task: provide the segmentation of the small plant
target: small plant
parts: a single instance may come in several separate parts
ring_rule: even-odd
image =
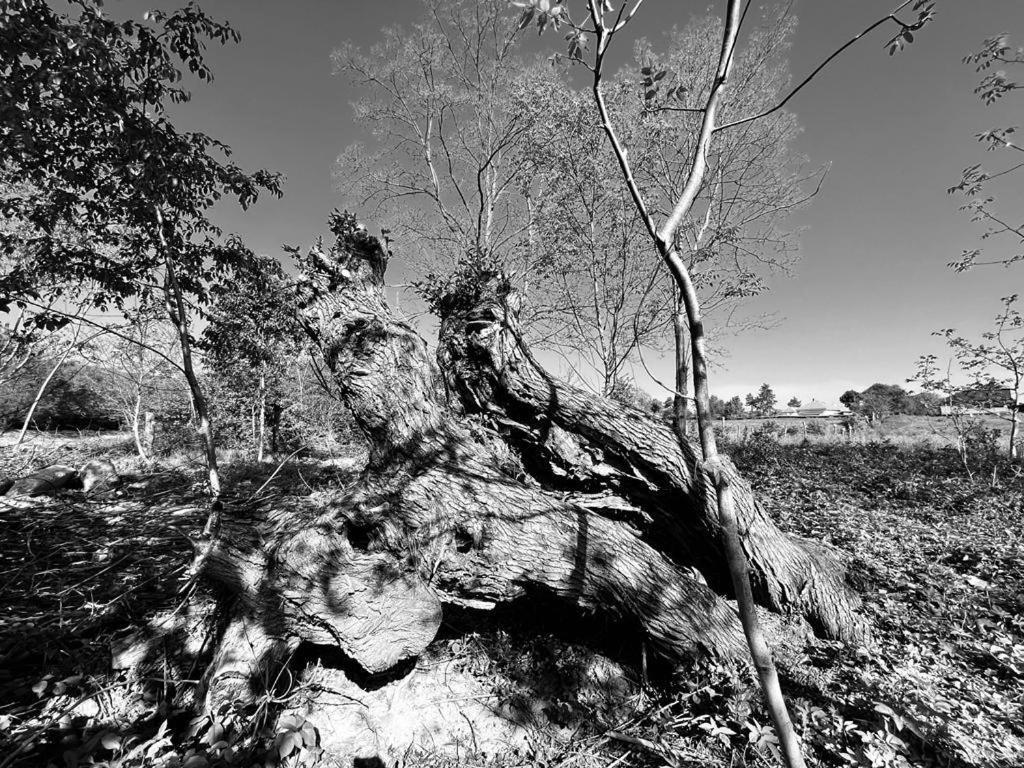
[[[432,313],[443,318],[459,314],[478,306],[486,291],[493,291],[496,297],[504,297],[512,288],[492,254],[482,249],[471,249],[460,258],[455,268],[445,275],[429,274],[423,279],[412,284]]]
[[[739,441],[728,447],[733,460],[742,472],[749,468],[768,467],[779,467],[782,453],[781,447],[776,435],[781,431],[776,423],[769,421],[747,434]]]
[[[947,328],[932,334],[945,340],[951,355],[946,371],[942,373],[935,355],[922,356],[917,363],[917,373],[910,381],[918,381],[925,391],[943,396],[963,447],[965,468],[970,472],[967,462],[968,443],[977,440],[975,424],[967,417],[983,411],[1000,417],[1009,423],[1008,455],[1012,461],[1018,460],[1019,423],[1024,403],[1024,318],[1016,307],[1018,295],[1002,298],[1003,309],[996,317],[993,329],[982,334],[980,343],[958,335],[955,329]],[[960,387],[953,384],[953,377],[966,379],[971,386]]]
[[[820,436],[826,433],[825,425],[819,421],[809,421],[806,426],[806,434]]]

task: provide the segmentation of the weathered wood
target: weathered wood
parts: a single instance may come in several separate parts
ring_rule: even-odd
[[[420,464],[397,482],[367,477],[363,483],[379,486],[373,495],[363,491],[337,500],[328,513],[310,521],[293,511],[275,514],[258,524],[225,514],[222,533],[207,556],[204,575],[231,596],[234,612],[278,649],[290,638],[337,646],[369,672],[378,673],[422,652],[438,630],[442,603],[480,605],[509,601],[541,590],[587,608],[601,610],[642,625],[656,650],[673,659],[704,653],[742,656],[742,636],[734,613],[724,601],[622,525],[517,482],[469,455],[477,450],[469,443],[454,449],[460,467],[455,473],[447,460],[433,466]],[[237,676],[238,650],[228,653],[226,670]]]
[[[78,482],[78,473],[74,468],[63,465],[52,465],[15,480],[4,495],[10,497],[48,495],[55,493]]]
[[[254,526],[253,521],[225,516],[223,534],[215,540],[206,556],[205,575],[232,596],[234,613],[277,643],[293,637],[319,644],[336,645],[370,673],[382,672],[405,659],[419,654],[434,637],[440,624],[440,602],[416,573],[388,553],[359,550],[350,543],[343,520],[331,516],[310,520],[289,512],[276,514]]]
[[[628,506],[641,510],[649,522],[643,532],[674,560],[697,567],[715,591],[731,595],[731,581],[725,561],[714,486],[700,466],[695,450],[669,427],[646,414],[553,379],[534,359],[519,332],[513,302],[499,290],[483,293],[479,302],[467,311],[444,318],[440,356],[452,392],[457,393],[466,412],[482,414],[502,430],[536,480],[571,492],[600,493],[622,499]],[[756,501],[749,485],[728,462],[725,469],[734,492],[740,529],[757,601],[773,611],[799,613],[826,636],[850,640],[860,638],[865,629],[855,613],[860,600],[846,585],[840,555],[826,546],[783,534]]]
[[[387,255],[376,240],[348,227],[331,254],[312,253],[306,262],[302,287],[304,323],[369,445],[369,463],[356,487],[311,510],[226,510],[221,532],[201,559],[203,576],[224,594],[233,616],[210,671],[211,695],[239,695],[239,679],[258,677],[285,650],[302,641],[336,645],[371,674],[421,653],[437,631],[443,604],[487,605],[544,592],[579,606],[606,612],[641,626],[655,650],[672,659],[705,652],[742,657],[744,645],[738,618],[721,595],[729,594],[709,480],[697,470],[693,452],[644,415],[555,382],[534,362],[506,312],[508,302],[473,304],[445,319],[439,366],[421,337],[392,314],[384,299],[383,278]],[[761,601],[770,608],[803,612],[825,632],[843,637],[854,623],[853,604],[832,558],[778,532],[736,475],[742,491],[741,519]]]

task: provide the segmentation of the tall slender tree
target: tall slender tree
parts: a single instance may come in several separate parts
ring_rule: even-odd
[[[241,260],[245,266],[230,273],[212,287],[209,323],[203,333],[202,345],[210,364],[211,372],[246,402],[249,410],[254,453],[258,462],[264,459],[268,413],[273,414],[279,408],[289,360],[299,353],[302,330],[298,323],[294,295],[280,262],[267,256],[248,256]]]
[[[385,28],[383,41],[365,52],[348,42],[333,53],[335,72],[346,77],[365,94],[354,103],[356,121],[373,136],[375,146],[351,145],[342,153],[337,166],[352,204],[386,220],[411,257],[418,258],[423,271],[446,272],[467,249],[489,253],[511,273],[523,272],[528,255],[523,247],[526,229],[525,202],[517,190],[518,148],[525,126],[521,115],[508,108],[509,90],[517,72],[518,45],[515,20],[505,0],[427,0],[423,19],[407,27]]]
[[[663,260],[680,291],[688,320],[700,441],[706,469],[713,477],[728,563],[739,606],[739,611],[754,663],[759,673],[787,764],[794,768],[804,766],[803,756],[784,701],[775,668],[754,608],[746,557],[740,542],[728,464],[719,455],[710,415],[706,343],[702,307],[693,276],[684,257],[686,244],[678,238],[681,226],[693,210],[709,170],[715,135],[764,119],[783,108],[791,95],[804,87],[824,66],[866,33],[891,20],[899,30],[890,42],[890,53],[915,39],[913,34],[933,18],[932,5],[925,0],[908,0],[835,52],[782,100],[748,116],[727,116],[725,96],[732,84],[741,29],[750,5],[737,0],[726,0],[717,53],[707,61],[714,73],[706,91],[689,97],[685,90],[679,108],[696,115],[693,141],[678,194],[661,217],[640,184],[620,126],[609,110],[605,90],[605,69],[610,43],[628,25],[642,5],[642,0],[616,3],[606,0],[585,0],[585,22],[578,24],[570,20],[567,7],[562,1],[534,0],[524,3],[523,23],[528,24],[536,17],[539,27],[569,25],[567,58],[584,65],[592,75],[592,92],[606,136],[618,161],[623,180],[644,223],[657,255]],[[646,67],[640,72],[648,89],[644,98],[653,101],[658,97],[662,81],[676,99],[679,90],[667,78],[667,71]],[[917,14],[914,22],[903,22],[896,14],[912,4]],[[592,53],[585,59],[584,50],[593,39]]]
[[[175,13],[151,12],[143,22],[116,20],[106,15],[99,0],[77,0],[67,13],[42,0],[27,0],[0,6],[0,64],[5,74],[0,86],[0,172],[5,180],[18,179],[22,192],[5,197],[3,215],[25,225],[22,231],[4,232],[0,244],[4,253],[22,255],[0,278],[0,312],[14,301],[39,302],[41,285],[54,285],[59,295],[86,294],[94,306],[123,308],[126,297],[138,297],[145,302],[157,291],[178,333],[184,374],[189,385],[208,468],[209,485],[214,497],[221,492],[213,428],[193,358],[192,315],[207,299],[207,287],[216,272],[233,264],[238,251],[218,246],[219,231],[206,214],[217,201],[228,196],[246,208],[264,191],[280,194],[278,177],[264,170],[249,174],[229,161],[229,147],[201,133],[179,131],[170,120],[168,108],[191,97],[181,83],[184,70],[203,83],[213,79],[203,53],[208,42],[238,42],[239,34],[227,24],[211,19],[194,1]],[[88,235],[85,241],[66,242],[59,233],[69,223]]]

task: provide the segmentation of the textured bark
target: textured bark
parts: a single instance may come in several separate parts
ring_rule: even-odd
[[[391,313],[383,297],[383,276],[387,257],[376,240],[349,228],[331,254],[311,253],[302,285],[304,322],[369,444],[369,463],[357,486],[313,510],[226,510],[221,532],[199,561],[203,575],[229,599],[232,617],[210,672],[212,700],[241,695],[241,679],[252,689],[283,652],[300,641],[336,645],[368,672],[376,674],[420,653],[436,634],[443,604],[483,607],[541,592],[639,624],[657,651],[674,660],[701,652],[740,657],[745,652],[739,620],[721,594],[728,594],[728,575],[722,563],[713,503],[704,500],[708,479],[696,472],[692,450],[682,450],[672,434],[639,413],[556,383],[537,367],[516,335],[514,320],[479,298],[448,304],[440,359],[445,376],[417,333]],[[853,604],[827,559],[777,531],[737,476],[748,553],[757,565],[759,590],[769,608],[804,608],[831,634],[842,635]],[[831,624],[819,600],[822,584],[833,590]]]
[[[147,461],[151,461],[153,457],[153,453],[155,437],[156,419],[154,412],[150,411],[146,411],[143,416],[143,425],[140,445],[143,455],[143,459]]]
[[[695,450],[669,427],[642,413],[555,380],[538,364],[519,334],[514,310],[498,291],[463,313],[446,318],[442,328],[442,356],[445,370],[466,411],[482,413],[502,428],[532,474],[567,491],[603,495],[613,504],[639,510],[646,524],[641,531],[648,540],[657,542],[671,559],[697,568],[716,592],[731,594],[731,582],[725,560],[714,488],[708,475],[700,470]],[[865,631],[855,612],[859,600],[845,585],[844,572],[836,553],[825,546],[781,533],[756,501],[748,484],[730,464],[727,470],[735,496],[739,523],[757,602],[774,611],[799,613],[818,631],[830,637],[854,641]]]

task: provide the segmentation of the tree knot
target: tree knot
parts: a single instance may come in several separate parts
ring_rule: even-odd
[[[702,471],[708,475],[717,489],[729,485],[730,481],[729,463],[728,459],[717,453],[715,456],[703,460],[701,464]]]

